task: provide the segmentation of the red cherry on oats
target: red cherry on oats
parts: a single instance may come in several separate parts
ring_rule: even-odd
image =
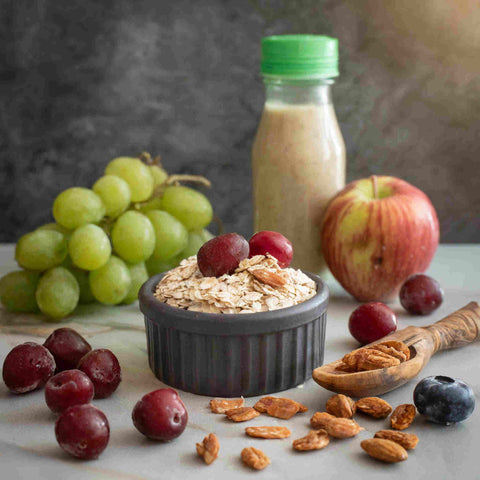
[[[53,331],[44,342],[43,346],[48,349],[55,359],[58,372],[65,370],[75,369],[77,366],[81,358],[92,349],[89,343],[77,332],[70,328],[60,328]]]
[[[247,258],[249,254],[249,245],[245,238],[235,233],[228,233],[214,238],[205,243],[199,250],[197,256],[197,261],[199,269],[205,277],[219,277],[225,274],[229,274],[233,273],[243,259]]]
[[[188,421],[188,415],[185,406],[179,397],[176,391],[170,388],[162,388],[149,393],[143,396],[141,400],[137,402],[132,412],[132,419],[135,426],[140,432],[149,438],[157,440],[170,440],[179,436],[184,430]]]
[[[371,302],[360,306],[353,311],[349,319],[349,330],[352,336],[362,344],[367,344],[375,341],[397,330],[397,322],[395,313],[386,305],[380,302]]]
[[[55,433],[57,441],[62,449],[73,456],[82,459],[95,459],[101,454],[108,444],[110,432],[108,420],[102,411],[90,404],[71,406],[61,413],[55,424]]]
[[[109,349],[97,349],[89,352],[81,359],[78,365],[78,369],[82,371],[89,377],[93,384],[95,393],[94,398],[96,399],[109,397],[117,388],[121,380],[121,369],[117,358]]]
[[[423,274],[415,274],[408,278],[401,287],[399,295],[402,306],[411,314],[424,315],[431,313],[439,307],[443,300],[443,291],[439,283],[433,278]]]
[[[28,342],[15,346],[7,355],[3,364],[3,379],[7,387],[14,393],[20,394],[29,392],[43,386],[54,373],[56,367],[54,358],[50,352],[43,346],[33,342]]]
[[[86,374],[79,370],[74,369],[72,370],[66,370],[59,373],[49,379],[45,386],[45,399],[48,407],[55,413],[61,412],[74,405],[85,404],[90,403],[94,396],[94,387],[92,382]]]
[[[262,231],[255,234],[250,238],[249,243],[250,250],[249,259],[256,255],[265,255],[268,253],[277,259],[280,267],[285,268],[289,266],[293,257],[293,248],[291,242],[286,237],[279,233],[274,231]]]

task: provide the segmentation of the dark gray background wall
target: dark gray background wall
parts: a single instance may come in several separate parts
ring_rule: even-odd
[[[348,181],[375,173],[400,176],[428,193],[439,213],[443,242],[480,242],[480,188],[477,180],[480,163],[480,10],[475,0],[449,0],[420,2],[416,0],[307,0],[303,1],[259,0],[143,0],[0,0],[0,241],[10,241],[50,219],[50,205],[58,192],[73,185],[91,186],[111,157],[148,151],[160,155],[169,172],[202,174],[214,181],[209,196],[228,230],[251,233],[250,147],[262,107],[263,89],[258,73],[260,37],[280,33],[318,33],[339,37],[341,52],[341,75],[334,89],[335,106],[348,151]]]

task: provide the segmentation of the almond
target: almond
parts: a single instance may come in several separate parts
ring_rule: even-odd
[[[326,412],[316,412],[313,416],[310,421],[312,428],[317,429],[325,429],[330,436],[337,438],[348,438],[356,435],[363,430],[354,420],[343,418],[338,418]]]
[[[296,410],[294,414],[298,412],[304,412],[308,411],[308,407],[305,406],[300,403],[290,399],[286,398],[269,396],[266,396],[259,399],[254,406],[256,410],[262,413],[268,413],[268,410],[270,407],[272,412],[275,412],[275,408],[271,406],[275,404],[278,406],[278,412],[287,408],[289,417],[277,417],[280,418],[291,418],[290,412]],[[277,416],[276,414],[271,416]]]
[[[356,410],[356,408],[354,400],[347,396],[342,394],[336,394],[329,398],[326,404],[326,410],[328,413],[337,417],[346,418],[352,418]]]
[[[299,411],[299,405],[297,402],[287,399],[277,399],[267,407],[266,413],[271,416],[284,419],[289,419]]]
[[[230,399],[215,398],[210,401],[210,408],[213,413],[222,414],[231,409],[243,407],[244,405],[244,398]]]
[[[256,448],[252,447],[247,447],[242,450],[241,455],[242,461],[248,466],[255,469],[259,470],[263,469],[271,463],[269,458],[260,450]]]
[[[297,439],[293,441],[293,449],[300,451],[305,451],[318,450],[323,448],[329,444],[329,436],[326,430],[322,429],[317,430],[312,430],[305,436],[301,438]]]
[[[359,399],[356,403],[356,409],[372,417],[377,418],[386,418],[392,411],[392,407],[384,400],[380,398],[376,397],[364,397],[366,398]]]
[[[199,443],[196,444],[196,448],[198,455],[202,457],[207,465],[209,465],[218,457],[219,447],[219,443],[218,439],[215,434],[211,433],[206,436],[201,444]]]
[[[410,351],[407,345],[402,342],[396,341],[388,341],[355,350],[344,356],[335,369],[346,372],[353,372],[371,370],[389,367],[398,365],[403,362],[409,360],[410,356]]]
[[[390,419],[392,428],[398,430],[403,430],[410,426],[414,419],[416,414],[416,409],[415,405],[411,404],[402,404],[397,406],[393,412]]]
[[[361,448],[370,456],[381,461],[393,463],[405,460],[408,458],[408,452],[400,445],[393,441],[381,438],[373,438],[371,439],[363,440],[361,443]]]
[[[281,439],[289,437],[291,435],[291,431],[287,428],[282,426],[259,426],[257,427],[246,427],[245,430],[246,434],[252,437],[258,438],[271,439]]]
[[[361,348],[351,352],[343,357],[342,360],[347,366],[357,371],[364,371],[385,368],[401,364],[400,360],[380,351],[369,348]]]
[[[231,409],[226,411],[225,414],[229,420],[236,422],[240,422],[247,421],[256,417],[260,415],[260,412],[251,407],[242,407],[238,408]]]
[[[366,348],[377,350],[387,354],[396,358],[401,362],[406,361],[410,359],[410,351],[408,347],[402,342],[396,341],[388,341],[368,347]]]
[[[270,270],[270,269],[253,269],[248,271],[256,278],[260,281],[272,287],[277,288],[282,286],[286,284],[288,280],[285,276],[284,272]]]
[[[419,440],[417,436],[414,434],[402,432],[395,430],[381,430],[375,433],[375,438],[380,438],[387,439],[393,441],[397,443],[407,450],[415,448]]]

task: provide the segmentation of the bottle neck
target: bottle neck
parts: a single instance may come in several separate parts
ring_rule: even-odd
[[[266,95],[266,102],[271,102],[295,105],[302,104],[309,104],[324,105],[332,103],[331,90],[330,86],[334,83],[332,79],[287,79],[280,77],[269,76],[263,78]]]

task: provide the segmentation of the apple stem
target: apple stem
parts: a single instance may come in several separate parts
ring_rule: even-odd
[[[373,191],[373,195],[374,199],[377,199],[378,197],[378,190],[377,177],[374,175],[373,175],[370,177],[372,181]]]

